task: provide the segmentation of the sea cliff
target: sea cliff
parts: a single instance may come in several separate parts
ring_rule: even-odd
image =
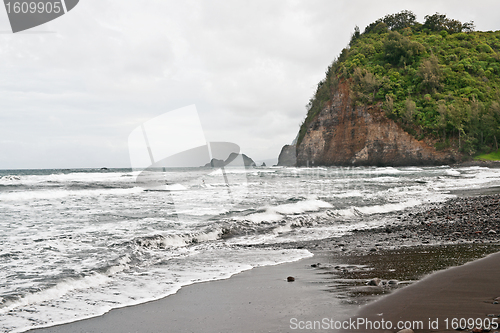
[[[346,82],[342,82],[334,92],[330,102],[309,124],[301,143],[297,147],[297,166],[318,165],[337,165],[341,166],[362,165],[385,166],[424,165],[434,165],[454,163],[456,158],[449,152],[439,152],[423,141],[419,141],[402,129],[400,125],[385,116],[379,105],[372,105],[354,106],[350,97],[349,86]]]
[[[416,15],[409,11],[403,11],[396,14],[388,15],[368,25],[362,34],[357,26],[349,44],[327,69],[325,78],[319,82],[315,93],[307,107],[307,114],[299,130],[296,141],[296,166],[336,166],[368,165],[379,166],[434,165],[458,163],[470,160],[479,155],[497,151],[500,132],[500,32],[485,32],[475,31],[473,22],[463,23],[440,14],[426,15],[423,23],[416,22]],[[290,146],[285,146],[280,157],[280,165],[289,165]]]

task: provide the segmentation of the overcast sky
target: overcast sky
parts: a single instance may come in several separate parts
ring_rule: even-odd
[[[282,146],[293,140],[306,113],[305,107],[329,65],[347,44],[355,26],[364,27],[380,17],[406,9],[412,10],[421,23],[425,15],[439,12],[464,22],[474,20],[478,30],[500,30],[500,4],[497,0],[485,1],[339,1],[335,0],[315,1],[240,1],[96,0],[82,0],[74,9],[58,19],[23,33],[12,34],[5,9],[0,7],[0,169],[33,168],[129,167],[128,136],[138,126],[149,119],[195,103],[207,141],[228,141],[238,144],[244,153],[256,160],[277,158]]]

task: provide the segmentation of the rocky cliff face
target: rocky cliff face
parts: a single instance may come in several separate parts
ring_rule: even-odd
[[[282,149],[278,158],[278,166],[287,166],[291,167],[292,166],[296,166],[296,146],[294,145],[285,145]]]
[[[303,139],[297,147],[297,166],[316,165],[360,166],[364,165],[381,166],[428,165],[435,165],[452,163],[456,160],[451,154],[437,151],[423,141],[419,141],[405,131],[396,123],[386,117],[378,106],[354,106],[349,96],[349,85],[343,81],[335,92],[329,106],[321,111],[309,125]]]

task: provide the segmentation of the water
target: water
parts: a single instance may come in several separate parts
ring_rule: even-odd
[[[354,229],[371,228],[382,225],[392,213],[431,202],[439,202],[454,197],[449,191],[500,186],[500,170],[478,167],[460,168],[440,167],[408,168],[282,168],[170,169],[152,174],[152,178],[145,181],[144,175],[128,169],[96,170],[0,170],[0,332],[19,332],[35,327],[48,326],[103,314],[111,309],[153,300],[174,293],[183,286],[197,282],[221,279],[254,267],[293,261],[313,255],[306,250],[260,249],[240,245],[286,242],[339,236]]]

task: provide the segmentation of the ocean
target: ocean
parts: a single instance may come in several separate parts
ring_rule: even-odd
[[[313,254],[303,249],[281,249],[277,247],[249,247],[250,244],[275,244],[340,236],[355,229],[368,229],[386,224],[395,213],[430,203],[442,202],[454,197],[454,191],[500,186],[500,170],[481,167],[442,167],[281,168],[174,168],[144,172],[127,169],[0,170],[0,332],[21,332],[32,328],[49,326],[101,315],[112,309],[154,300],[174,293],[183,286],[198,282],[222,279],[251,268],[299,260]]]

